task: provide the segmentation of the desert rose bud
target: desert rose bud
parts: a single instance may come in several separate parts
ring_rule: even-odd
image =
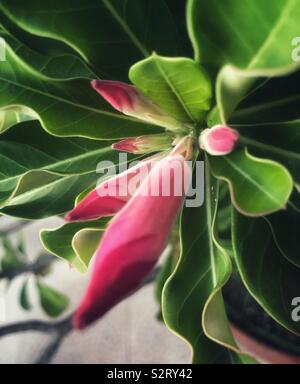
[[[200,148],[201,148],[211,155],[218,156],[225,155],[231,153],[235,147],[239,139],[239,133],[235,130],[229,127],[222,125],[219,125],[203,130],[200,136],[199,140]]]
[[[120,211],[130,199],[135,191],[139,186],[139,184],[150,172],[152,168],[160,158],[158,155],[140,162],[136,165],[108,180],[101,183],[93,190],[72,210],[65,216],[65,221],[77,221],[92,220],[107,216],[111,216]],[[139,179],[136,184],[131,185],[131,180],[137,176],[139,174]]]
[[[159,151],[163,151],[171,148],[174,139],[173,135],[165,134],[155,134],[153,135],[141,136],[139,137],[126,139],[113,144],[111,148],[121,151],[129,152],[135,154],[142,154],[154,152]]]
[[[93,80],[91,83],[92,87],[113,107],[117,110],[125,114],[162,127],[175,131],[185,132],[187,129],[184,124],[169,116],[158,106],[147,97],[140,92],[136,87],[122,82],[101,80]]]
[[[184,146],[190,144],[190,138],[182,140],[169,155],[161,159],[151,171],[140,187],[127,203],[110,222],[96,252],[92,276],[83,299],[73,318],[73,324],[76,329],[83,329],[102,316],[116,304],[140,287],[141,283],[154,267],[166,246],[172,225],[181,207],[185,197],[185,192],[191,180],[191,170],[186,161],[186,155],[189,151]]]

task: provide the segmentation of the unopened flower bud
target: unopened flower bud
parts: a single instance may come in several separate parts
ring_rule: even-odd
[[[167,134],[156,134],[150,135],[142,136],[134,138],[128,138],[113,144],[111,148],[121,151],[123,151],[135,154],[142,154],[154,152],[167,150],[171,148],[174,139],[173,135]]]
[[[203,130],[200,136],[199,140],[200,148],[201,148],[211,155],[217,156],[226,155],[232,152],[236,145],[239,139],[239,133],[235,130],[229,127],[222,125],[215,125],[217,126]]]
[[[117,110],[125,114],[148,122],[155,125],[161,126],[173,131],[180,132],[188,131],[189,127],[170,116],[157,105],[151,101],[148,97],[143,94],[134,86],[122,82],[101,80],[93,80],[91,84],[94,89],[109,103]]]

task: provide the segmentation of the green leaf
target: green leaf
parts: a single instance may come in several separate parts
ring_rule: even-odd
[[[73,208],[73,202],[75,198],[82,190],[83,186],[95,186],[97,177],[94,173],[88,174],[62,177],[46,171],[31,171],[21,178],[9,199],[1,209],[0,212],[7,215],[17,217],[28,219],[40,219],[62,214]]]
[[[0,203],[1,211],[10,215],[28,218],[40,218],[63,213],[72,208],[75,197],[85,189],[95,185],[100,176],[100,171],[106,171],[109,160],[114,164],[123,163],[121,158],[119,162],[119,153],[111,149],[111,142],[102,142],[80,138],[60,138],[48,135],[37,122],[28,122],[17,125],[0,136]],[[102,168],[99,161],[105,161]]]
[[[189,0],[188,7],[188,23],[190,35],[194,48],[196,57],[203,65],[211,65],[217,69],[226,64],[231,64],[237,67],[250,70],[269,70],[271,75],[272,70],[282,69],[287,66],[294,67],[299,64],[294,63],[291,56],[293,47],[292,42],[293,38],[299,34],[298,22],[300,18],[300,3],[296,0],[275,0],[271,2],[258,0],[229,0],[225,1],[215,0],[206,1],[200,0]]]
[[[280,164],[270,160],[257,158],[249,154],[247,150],[241,149],[233,151],[230,155],[224,156],[210,156],[209,159],[214,176],[228,182],[230,189],[232,203],[239,211],[247,215],[254,216],[261,216],[284,208],[289,198],[293,188],[293,181],[288,171]]]
[[[184,55],[187,57],[193,57],[193,49],[189,38],[187,29],[186,24],[186,18],[182,16],[186,15],[186,6],[187,0],[164,0],[172,15],[174,19],[175,24],[179,31],[179,35],[181,45],[183,48]]]
[[[69,298],[65,295],[57,291],[45,284],[37,280],[37,287],[40,299],[41,306],[47,315],[54,318],[60,316],[67,308],[69,304]]]
[[[8,34],[13,37],[25,46],[29,48],[38,53],[49,56],[53,56],[69,54],[69,55],[74,54],[74,52],[71,47],[60,41],[49,38],[42,36],[35,35],[29,32],[22,28],[11,19],[8,15],[3,12],[3,7],[0,3],[0,23],[1,33]]]
[[[214,231],[214,224],[218,194],[217,184],[210,176],[207,164],[206,163],[205,203],[202,207],[184,208],[181,219],[181,254],[180,259],[174,271],[164,287],[163,294],[162,307],[164,320],[169,329],[174,333],[185,339],[192,348],[194,363],[241,363],[244,358],[240,354],[232,336],[227,320],[221,290],[231,274],[231,264],[230,259],[218,243]]]
[[[170,276],[174,269],[176,265],[176,258],[175,258],[173,246],[169,244],[164,253],[162,256],[163,260],[163,262],[155,279],[155,297],[159,305],[159,310],[156,317],[159,321],[163,320],[162,312],[161,310],[161,306],[162,294],[164,286],[167,280]]]
[[[48,77],[35,70],[23,61],[7,45],[6,52],[6,61],[1,63],[0,86],[1,93],[4,97],[0,101],[0,108],[16,105],[26,107],[35,112],[36,116],[40,121],[45,130],[54,135],[61,136],[80,136],[98,139],[116,139],[148,133],[161,132],[161,129],[153,127],[129,117],[115,112],[91,87],[89,80],[85,79],[59,80]]]
[[[204,69],[197,63],[191,59],[181,58],[170,58],[160,57],[155,54],[150,57],[136,64],[130,69],[129,76],[131,81],[145,94],[155,102],[163,109],[178,120],[184,122],[197,122],[202,121],[210,107],[212,92],[211,83]]]
[[[55,229],[45,229],[41,231],[40,238],[43,245],[49,252],[66,261],[72,266],[82,273],[86,272],[90,261],[98,245],[103,232],[106,229],[107,219],[101,219],[101,220],[85,222],[69,223]]]
[[[132,0],[128,1],[118,0],[65,0],[45,1],[29,0],[25,3],[21,0],[10,1],[3,0],[1,4],[1,8],[5,15],[10,19],[20,28],[34,35],[47,38],[46,49],[50,38],[62,42],[79,54],[101,77],[122,80],[126,80],[128,68],[134,63],[154,51],[162,54],[174,56],[180,53],[178,34],[174,20],[163,0],[156,0],[153,7],[153,0]],[[27,38],[27,42],[39,48],[40,44]]]
[[[19,106],[10,106],[8,107],[4,107],[0,109],[0,134],[8,129],[13,126],[21,122],[31,120],[35,118],[34,113],[34,112],[25,107]]]
[[[244,118],[242,122],[248,123],[252,120],[261,118],[261,121],[274,121],[275,116],[280,116],[277,121],[283,121],[282,112],[285,108],[292,112],[288,114],[288,119],[292,119],[294,105],[299,101],[299,90],[294,91],[289,85],[295,77],[299,78],[299,74],[294,72],[295,67],[289,67],[278,70],[271,73],[267,71],[261,71],[258,73],[251,71],[238,69],[230,65],[225,65],[218,74],[216,85],[216,96],[222,122],[234,119],[240,116]],[[255,105],[244,109],[243,107],[234,114],[237,107],[243,99],[254,93],[254,97],[250,98],[255,100]],[[256,94],[264,92],[264,97],[255,99]],[[280,83],[285,85],[281,89]]]
[[[300,269],[288,261],[277,246],[272,233],[272,229],[267,221],[263,218],[252,218],[246,217],[234,210],[233,213],[233,224],[232,228],[233,234],[234,253],[237,266],[243,281],[248,290],[258,303],[262,306],[265,311],[279,323],[291,331],[300,334],[300,323],[292,320],[292,312],[294,308],[292,305],[292,299],[299,296],[299,289]]]
[[[231,125],[240,132],[240,141],[251,149],[251,153],[258,156],[263,156],[281,163],[288,169],[296,183],[300,183],[300,156],[299,152],[300,148],[300,138],[299,134],[300,124],[300,120],[294,120],[296,121],[291,121],[275,123],[234,125]]]
[[[25,266],[25,264],[24,255],[20,253],[18,249],[14,246],[9,238],[5,237],[1,239],[1,243],[3,248],[4,253],[0,261],[1,261],[1,271],[6,272],[14,271]]]
[[[20,305],[23,309],[27,311],[31,310],[32,307],[29,300],[28,293],[28,280],[27,280],[23,283],[22,288],[20,294],[20,300],[19,298],[20,304]]]
[[[280,122],[291,121],[300,119],[300,111],[298,107],[300,98],[299,86],[300,78],[300,70],[294,72],[283,74],[283,76],[277,77],[265,77],[259,78],[254,87],[246,96],[242,103],[238,107],[238,108],[230,118],[229,123],[232,124],[257,124],[273,122]],[[223,99],[224,102],[234,98],[234,94],[229,93],[227,99]],[[237,84],[236,90],[238,91],[240,84],[233,81],[231,84]],[[228,85],[231,80],[228,77]]]
[[[22,232],[19,232],[17,235],[17,243],[16,247],[21,257],[23,257],[25,260],[27,256],[26,250],[25,239]]]
[[[44,253],[43,249],[35,259],[35,263],[39,265],[39,268],[35,269],[34,274],[35,276],[40,277],[45,277],[49,275],[53,270],[53,263],[50,261],[52,261],[48,254],[45,255],[45,251]],[[45,263],[45,261],[47,258],[47,263]]]
[[[277,247],[286,258],[290,262],[296,266],[300,268],[299,242],[298,235],[299,230],[300,226],[300,196],[298,192],[294,191],[293,195],[288,204],[286,209],[278,212],[266,218],[268,222],[272,229],[274,239],[276,243]]]
[[[92,79],[97,77],[89,67],[77,56],[65,53],[67,54],[58,53],[54,56],[43,54],[29,48],[15,37],[4,31],[0,31],[0,35],[18,56],[23,61],[32,68],[37,70],[44,75],[52,78],[61,79],[69,79],[78,77]],[[43,38],[40,38],[39,44],[43,46],[45,42]],[[3,26],[3,18],[0,11],[0,22]],[[22,36],[24,32],[22,31]]]

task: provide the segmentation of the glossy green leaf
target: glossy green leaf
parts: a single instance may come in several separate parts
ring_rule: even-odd
[[[161,308],[162,293],[163,291],[164,286],[167,280],[170,276],[174,269],[176,265],[176,258],[175,258],[173,246],[170,243],[162,256],[163,260],[163,262],[161,266],[155,279],[155,298],[159,305],[159,310],[156,316],[158,320],[162,321],[163,319]]]
[[[254,216],[264,215],[284,208],[289,198],[293,188],[293,181],[288,171],[280,164],[270,160],[257,158],[249,154],[247,150],[241,149],[233,151],[230,155],[224,156],[210,156],[209,159],[214,176],[228,182],[230,189],[232,202],[239,211],[247,215]]]
[[[68,223],[55,229],[46,229],[41,231],[40,236],[43,245],[49,252],[66,261],[72,266],[82,273],[86,272],[90,261],[99,243],[102,234],[106,227],[107,219],[101,219],[101,220],[85,222],[72,223]]]
[[[238,108],[230,118],[229,124],[257,124],[273,122],[280,122],[291,121],[300,119],[300,111],[298,107],[300,98],[299,86],[300,78],[300,70],[289,73],[286,73],[281,76],[275,77],[262,77],[258,79],[251,91],[247,93],[245,99],[239,104]],[[227,99],[224,96],[222,104],[234,99],[235,95],[229,92]],[[241,83],[232,82],[237,85],[236,89],[237,93]]]
[[[276,245],[269,222],[262,218],[252,218],[246,217],[234,210],[233,215],[233,235],[234,253],[237,266],[243,281],[248,290],[251,294],[267,313],[283,326],[293,332],[300,334],[300,323],[293,320],[292,315],[293,308],[292,299],[299,296],[300,268],[289,262]]]
[[[18,251],[17,247],[15,247],[10,239],[6,237],[5,237],[1,239],[1,243],[3,250],[3,254],[0,260],[1,270],[3,272],[12,272],[19,269],[20,268],[24,267],[25,265],[24,255]]]
[[[202,121],[210,107],[212,92],[210,79],[203,68],[193,60],[184,58],[167,58],[158,56],[155,54],[150,57],[136,64],[130,69],[129,76],[131,81],[145,94],[167,112],[178,120],[184,122],[197,122]]]
[[[300,124],[300,120],[294,120],[296,121],[291,121],[275,123],[234,125],[232,126],[238,130],[241,136],[240,141],[249,148],[254,155],[261,156],[280,162],[282,164],[288,169],[296,183],[300,183],[300,138],[299,134]]]
[[[58,53],[52,56],[52,55],[43,54],[31,49],[16,38],[5,31],[1,31],[0,35],[18,56],[28,65],[37,70],[44,75],[53,78],[59,79],[84,78],[93,79],[97,77],[84,61],[77,56],[65,53],[66,54]],[[40,38],[39,44],[44,45],[45,43],[44,38]],[[2,22],[2,16],[0,11],[0,25]]]
[[[93,173],[71,176],[59,176],[47,171],[31,171],[21,178],[9,199],[5,201],[4,205],[0,210],[1,213],[11,216],[29,219],[39,219],[62,214],[71,209],[75,198],[82,190],[82,186],[87,186],[96,185],[97,176]]]
[[[15,126],[0,136],[0,151],[1,155],[0,170],[0,204],[2,212],[15,216],[30,218],[40,218],[63,213],[72,208],[77,195],[87,188],[94,186],[101,175],[101,170],[106,171],[109,160],[112,165],[121,163],[118,152],[111,149],[111,142],[102,142],[79,138],[60,138],[48,135],[37,122],[27,122]],[[104,160],[103,167],[98,164]]]
[[[178,35],[175,24],[169,10],[163,0],[155,0],[155,7],[152,0],[132,0],[128,1],[118,0],[65,0],[45,1],[29,0],[25,3],[21,0],[2,0],[1,8],[5,15],[15,23],[20,28],[34,35],[41,36],[62,42],[79,54],[101,77],[122,80],[126,80],[128,68],[134,63],[154,51],[167,55],[178,55],[180,50],[178,46]]]
[[[32,34],[21,27],[3,11],[3,6],[4,5],[0,4],[0,28],[2,33],[8,34],[13,37],[25,46],[34,51],[43,55],[51,56],[64,55],[66,54],[70,55],[74,54],[74,50],[63,42],[42,36]]]
[[[174,271],[168,280],[163,291],[162,310],[165,323],[171,331],[186,340],[192,349],[193,363],[242,363],[243,359],[234,341],[228,324],[222,296],[221,289],[228,279],[231,272],[231,264],[230,259],[218,243],[214,233],[214,222],[218,195],[217,184],[211,179],[208,168],[206,166],[205,203],[202,207],[184,208],[181,219],[181,254],[180,259]]]
[[[32,307],[29,300],[28,291],[28,281],[26,280],[23,284],[20,293],[20,297],[19,302],[20,300],[20,305],[24,310],[29,311]]]
[[[272,229],[273,235],[278,248],[281,252],[287,259],[287,260],[300,268],[299,238],[300,218],[300,194],[295,190],[285,210],[282,210],[274,214],[267,217],[266,219],[269,223]]]
[[[65,295],[61,293],[47,285],[37,280],[37,287],[39,295],[41,306],[47,315],[54,318],[60,316],[67,308],[69,304],[69,298]]]
[[[9,107],[4,107],[0,109],[0,133],[1,133],[13,126],[21,122],[26,121],[33,120],[35,117],[34,112],[25,107],[19,106],[11,106]]]
[[[177,27],[179,31],[180,44],[183,48],[184,55],[187,57],[193,57],[193,50],[192,45],[189,38],[186,23],[186,19],[184,16],[186,13],[186,8],[187,0],[163,0],[169,9],[173,17]]]
[[[0,101],[0,108],[16,105],[24,106],[34,111],[45,129],[52,134],[60,136],[80,136],[99,139],[113,139],[139,135],[145,133],[162,131],[158,128],[152,127],[142,122],[116,112],[93,90],[88,79],[58,80],[45,76],[26,64],[7,45],[6,60],[1,63],[0,86],[2,97]]]
[[[290,87],[291,82],[295,81],[295,77],[299,77],[298,72],[295,72],[295,67],[289,67],[270,72],[261,70],[259,74],[255,72],[247,70],[241,70],[230,65],[226,65],[221,70],[217,78],[216,87],[216,93],[217,101],[222,121],[225,122],[242,116],[242,122],[248,123],[254,120],[260,120],[265,122],[274,121],[282,121],[286,118],[281,114],[288,108],[288,119],[292,119],[294,114],[300,114],[293,110],[299,99],[299,89],[292,89],[296,86]],[[235,113],[236,107],[249,95],[254,95],[249,99],[254,101],[254,105],[245,107],[243,106]],[[264,97],[259,97],[259,93],[264,95]],[[283,83],[283,88],[279,85]]]
[[[258,0],[227,0],[223,1],[217,0],[204,1],[200,0],[189,0],[188,7],[188,20],[190,36],[194,47],[196,57],[201,63],[219,68],[226,64],[231,64],[243,69],[270,70],[297,65],[292,59],[292,41],[299,33],[298,22],[300,18],[300,4],[298,0],[275,0],[271,2]]]

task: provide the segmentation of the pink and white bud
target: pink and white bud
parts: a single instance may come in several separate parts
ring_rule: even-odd
[[[93,80],[91,83],[92,87],[113,107],[126,115],[131,116],[156,125],[161,126],[174,131],[184,131],[184,124],[169,116],[158,106],[142,93],[134,86],[122,82],[102,80]]]
[[[199,142],[201,148],[211,155],[218,156],[226,155],[232,152],[236,145],[239,139],[239,133],[235,130],[229,127],[222,125],[217,125],[213,127],[203,130],[200,135]]]
[[[76,329],[83,329],[102,316],[120,301],[139,288],[142,282],[155,266],[167,243],[171,228],[185,198],[185,188],[184,181],[191,178],[191,170],[186,163],[184,143],[189,144],[188,138],[181,142],[179,147],[172,153],[159,161],[129,201],[117,214],[109,224],[96,252],[92,276],[86,292],[73,318],[73,324]],[[157,194],[151,194],[154,182],[156,186]],[[170,194],[164,195],[164,188],[167,184]]]
[[[144,154],[153,152],[162,151],[170,149],[174,140],[174,136],[167,134],[156,134],[152,135],[142,136],[134,138],[128,138],[113,144],[112,148],[117,150],[131,153],[136,154]]]
[[[143,180],[150,172],[152,168],[161,157],[153,157],[143,161],[123,172],[101,183],[93,190],[72,210],[65,216],[65,221],[81,221],[99,219],[99,218],[113,215],[123,208],[130,199]],[[139,176],[136,183],[131,183],[131,180],[137,177]]]

